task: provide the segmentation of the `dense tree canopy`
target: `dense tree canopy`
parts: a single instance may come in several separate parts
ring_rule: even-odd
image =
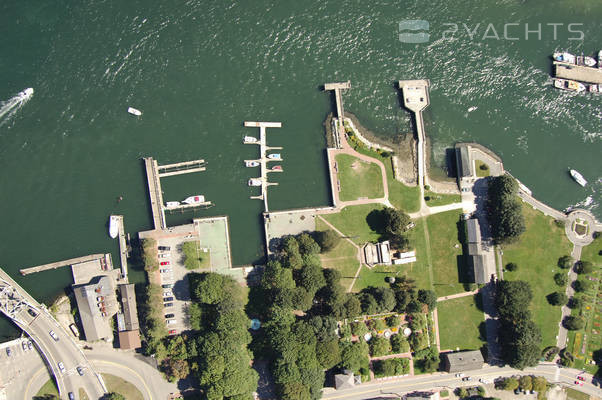
[[[522,213],[522,207],[520,202],[517,197],[518,185],[516,181],[511,177],[507,175],[498,176],[490,178],[488,184],[488,216],[491,226],[493,239],[498,243],[510,242],[517,239],[525,230],[525,222]]]
[[[317,231],[315,234],[315,239],[320,247],[322,252],[326,252],[333,249],[341,242],[341,238],[334,230],[330,229],[325,231]]]

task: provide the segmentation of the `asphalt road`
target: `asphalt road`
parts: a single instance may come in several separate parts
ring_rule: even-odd
[[[574,384],[576,377],[581,371],[567,368],[559,368],[555,365],[550,363],[543,363],[533,368],[528,368],[523,371],[513,369],[509,367],[486,367],[480,370],[465,372],[466,376],[470,376],[473,380],[465,382],[451,374],[445,373],[439,373],[409,377],[387,381],[369,382],[348,390],[332,390],[324,391],[323,399],[370,399],[378,397],[396,396],[400,397],[404,393],[416,391],[479,385],[478,379],[483,378],[493,380],[499,377],[505,377],[515,375],[533,375],[542,376],[552,383],[560,383],[591,395],[598,396],[602,395],[602,390],[591,383],[592,375],[585,374],[586,378],[584,385],[578,387]]]

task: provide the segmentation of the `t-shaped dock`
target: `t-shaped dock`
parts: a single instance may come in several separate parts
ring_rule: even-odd
[[[346,90],[351,88],[350,80],[345,82],[326,83],[324,86],[324,90],[328,91],[333,89],[335,93],[335,98],[337,111],[338,127],[340,134],[338,135],[343,136],[344,132],[344,111],[341,90]],[[336,146],[340,148],[340,143]]]

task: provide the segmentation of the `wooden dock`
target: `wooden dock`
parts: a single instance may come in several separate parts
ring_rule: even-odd
[[[144,159],[148,185],[148,187],[154,226],[154,230],[165,229],[167,228],[165,216],[163,209],[163,198],[157,161],[150,157],[145,157]]]
[[[123,277],[127,280],[128,273],[127,266],[128,250],[127,243],[125,235],[124,222],[124,217],[121,215],[115,215],[118,220],[118,235],[120,252],[121,272]]]
[[[171,164],[157,166],[157,171],[160,178],[170,176],[189,173],[197,172],[201,172],[206,170],[205,165],[205,161],[201,159],[202,160],[194,160]]]
[[[275,183],[270,183],[267,179],[267,173],[270,172],[267,168],[267,163],[271,161],[282,161],[282,159],[269,159],[266,153],[270,150],[281,150],[282,147],[267,147],[266,128],[279,128],[282,126],[281,122],[262,122],[244,121],[244,127],[260,127],[260,141],[257,143],[260,147],[260,157],[259,161],[261,170],[261,176],[260,178],[262,183],[261,190],[261,195],[257,196],[251,196],[250,199],[256,199],[263,200],[264,204],[264,211],[269,212],[268,204],[267,187],[279,184]]]
[[[45,271],[73,265],[91,261],[100,260],[105,258],[105,254],[93,254],[91,255],[85,256],[51,263],[28,268],[20,269],[20,273],[23,275],[28,275],[33,273]]]
[[[561,62],[554,61],[555,76],[559,78],[594,84],[602,84],[602,69],[600,68],[584,66]]]
[[[339,129],[341,129],[341,132],[344,132],[344,111],[341,90],[346,90],[351,88],[350,80],[345,82],[326,83],[324,86],[324,90],[328,91],[333,89],[335,93],[335,97],[337,112],[337,116],[339,125]]]

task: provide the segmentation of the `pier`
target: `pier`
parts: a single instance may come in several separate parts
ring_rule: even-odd
[[[271,161],[282,161],[282,159],[272,159],[267,157],[267,151],[272,150],[281,150],[282,147],[267,147],[266,128],[281,128],[281,122],[262,122],[244,121],[244,127],[258,127],[260,130],[260,135],[259,142],[249,143],[250,144],[258,144],[260,147],[260,159],[255,160],[259,162],[261,170],[261,178],[257,178],[261,180],[261,195],[257,196],[251,196],[251,199],[256,199],[263,200],[264,204],[264,210],[267,214],[269,210],[268,204],[267,187],[273,185],[278,185],[278,183],[270,183],[267,179],[267,174],[270,172],[282,172],[280,171],[276,171],[268,170],[267,163]]]
[[[346,90],[351,88],[350,80],[345,82],[326,83],[324,86],[324,90],[327,91],[333,90],[335,93],[335,98],[337,111],[338,127],[340,132],[344,132],[344,110],[342,97],[341,90]],[[340,145],[336,146],[340,148]]]
[[[104,254],[93,254],[85,256],[51,263],[28,268],[20,269],[20,273],[25,276],[34,273],[50,270],[73,265],[93,261],[106,259]]]
[[[124,223],[124,217],[121,215],[116,215],[118,222],[118,238],[119,242],[120,254],[121,272],[123,277],[127,280],[127,259],[129,255],[125,234]]]
[[[150,157],[145,157],[144,159],[153,219],[154,229],[159,230],[167,228],[165,215],[165,211],[183,211],[198,208],[208,208],[213,204],[209,201],[193,204],[186,204],[170,207],[166,207],[164,202],[160,179],[165,177],[189,173],[205,171],[205,160],[195,160],[163,165],[158,165],[157,161]]]
[[[602,84],[602,68],[590,67],[562,62],[554,61],[555,77],[560,78],[594,84]]]

